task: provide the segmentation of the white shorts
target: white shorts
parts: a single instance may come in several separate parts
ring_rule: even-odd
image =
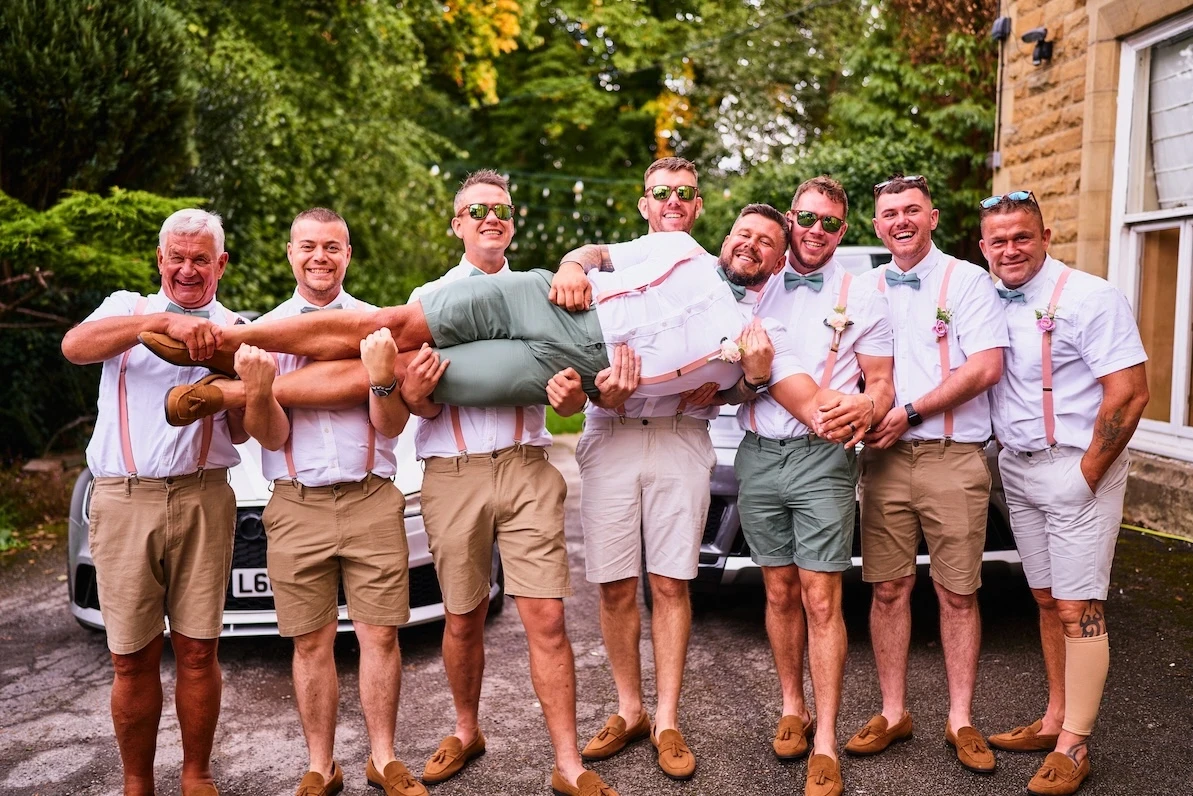
[[[681,415],[655,418],[589,418],[575,453],[581,476],[581,516],[585,541],[586,577],[589,582],[604,583],[640,576],[644,540],[647,572],[681,580],[692,580],[697,574],[701,539],[710,502],[710,476],[717,459],[708,432],[708,422]]]
[[[999,453],[999,466],[1014,535],[1028,585],[1034,589],[1051,589],[1052,598],[1066,600],[1105,600],[1108,593],[1112,562],[1121,521],[1130,459],[1126,450],[1115,460],[1092,493],[1080,470],[1083,449],[1060,447],[1032,453],[1017,453],[1004,449]]]

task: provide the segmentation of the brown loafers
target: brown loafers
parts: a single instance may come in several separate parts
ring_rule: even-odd
[[[587,770],[579,776],[577,784],[573,786],[561,775],[557,768],[552,771],[551,786],[555,796],[619,796],[616,790],[606,784],[599,775],[592,771]]]
[[[810,719],[806,726],[800,717],[793,715],[783,715],[780,720],[772,745],[775,755],[782,760],[796,760],[807,754],[810,748],[810,740],[813,734],[814,721]]]
[[[652,732],[651,741],[658,751],[658,764],[665,775],[674,780],[690,780],[694,774],[696,766],[696,758],[679,731],[672,729],[666,729],[656,737]]]
[[[186,367],[204,367],[231,378],[236,376],[234,364],[234,352],[216,351],[212,357],[202,361],[192,359],[185,344],[164,334],[152,332],[142,332],[138,337],[139,341],[160,358],[174,365]]]
[[[913,734],[912,717],[906,711],[900,721],[889,727],[887,720],[880,714],[873,716],[847,743],[843,749],[850,754],[862,756],[880,753],[893,743],[910,739]]]
[[[971,726],[962,727],[954,734],[950,726],[946,723],[945,742],[955,748],[958,760],[966,768],[976,773],[989,774],[995,770],[996,762],[994,754],[990,749],[985,739],[980,732]]]
[[[588,743],[581,752],[582,759],[589,761],[602,760],[613,756],[630,744],[646,738],[650,735],[650,718],[644,711],[639,719],[632,727],[627,727],[625,720],[618,714],[611,715],[603,727]]]
[[[223,393],[218,387],[214,386],[214,382],[229,379],[221,374],[212,374],[193,384],[175,386],[168,391],[165,398],[165,414],[168,425],[177,427],[186,426],[200,419],[216,414],[224,408],[225,401]]]
[[[1046,757],[1043,764],[1027,785],[1027,791],[1035,796],[1067,796],[1076,792],[1088,776],[1090,768],[1088,754],[1078,765],[1067,755],[1060,752],[1051,752]]]
[[[443,739],[438,748],[425,765],[422,777],[423,782],[433,784],[445,781],[461,771],[467,763],[485,753],[486,743],[483,734],[478,730],[476,738],[465,747],[458,737],[450,735]]]
[[[310,770],[303,776],[295,796],[334,796],[343,790],[343,777],[341,768],[333,761],[331,777],[325,779],[321,774]]]
[[[401,762],[397,760],[392,761],[385,765],[383,772],[377,770],[370,755],[367,761],[365,772],[368,785],[383,791],[386,796],[427,796],[428,792],[424,786],[416,780],[406,766]]]
[[[1009,732],[999,733],[989,736],[988,741],[989,745],[998,749],[1009,751],[1025,752],[1051,751],[1055,748],[1058,738],[1058,734],[1041,734],[1042,720],[1038,720],[1030,725],[1017,727]]]
[[[815,754],[809,759],[805,791],[805,796],[840,796],[843,792],[843,787],[838,760],[827,755]]]

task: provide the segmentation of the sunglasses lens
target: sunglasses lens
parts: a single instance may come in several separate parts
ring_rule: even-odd
[[[839,218],[831,216],[826,216],[821,219],[823,228],[825,232],[832,233],[839,231],[843,223],[843,220]]]
[[[1006,198],[1013,201],[1026,201],[1031,195],[1031,191],[1016,191],[1006,195]]]
[[[809,228],[814,226],[818,218],[816,214],[810,211],[798,211],[796,214],[796,222],[800,227]]]
[[[993,207],[1003,200],[1003,196],[998,195],[988,197],[980,202],[980,206],[984,209],[988,209]]]
[[[697,192],[695,186],[688,186],[678,186],[675,190],[679,198],[684,201],[690,201],[694,199]]]
[[[660,185],[656,185],[649,189],[650,194],[656,201],[664,201],[669,198],[671,191],[670,186]]]
[[[512,205],[506,204],[497,204],[492,206],[493,212],[497,219],[504,221],[508,220],[512,217],[513,211]]]
[[[468,213],[470,217],[476,220],[482,220],[487,216],[489,208],[487,204],[475,203],[468,206]]]

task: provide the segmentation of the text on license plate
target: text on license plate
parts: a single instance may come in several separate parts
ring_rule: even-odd
[[[234,568],[232,572],[232,592],[234,597],[272,597],[273,593],[266,568]]]

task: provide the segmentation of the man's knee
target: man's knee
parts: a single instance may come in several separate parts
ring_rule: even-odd
[[[914,584],[914,576],[887,581],[880,582],[873,584],[873,600],[880,608],[895,608],[909,603]]]
[[[217,666],[218,662],[217,655],[218,639],[193,639],[174,634],[171,639],[174,651],[178,669],[197,673],[209,670]]]
[[[463,614],[456,614],[449,612],[445,612],[445,638],[451,642],[459,644],[479,643],[483,640],[484,626],[488,611],[489,601],[487,597],[475,609]]]
[[[392,626],[376,625],[360,622],[354,622],[354,630],[362,650],[377,653],[388,654],[397,649],[398,645],[397,627]]]
[[[334,642],[336,634],[336,622],[332,621],[325,626],[293,638],[294,650],[295,657],[302,660],[313,660],[334,657]]]
[[[784,567],[763,567],[764,585],[768,609],[784,614],[801,610],[803,602],[802,587],[798,569],[793,565]]]
[[[807,573],[804,578],[802,593],[803,605],[809,625],[823,626],[841,618],[841,575],[837,573]]]
[[[942,612],[949,613],[962,613],[976,610],[978,605],[976,592],[968,594],[960,594],[936,583],[936,591]]]
[[[119,678],[136,678],[148,675],[155,675],[159,673],[161,653],[160,646],[152,645],[130,654],[111,654],[115,676]]]
[[[1033,598],[1041,611],[1052,613],[1057,611],[1057,600],[1053,597],[1050,589],[1031,589]]]
[[[638,577],[632,577],[615,581],[599,584],[600,601],[601,607],[605,612],[621,615],[637,612],[637,597]]]
[[[655,603],[664,602],[674,604],[688,603],[690,598],[688,581],[676,579],[661,575],[649,574],[650,585]]]
[[[567,642],[564,606],[562,599],[515,597],[528,637],[533,641],[537,640],[550,643]]]
[[[1106,627],[1103,602],[1096,600],[1056,600],[1056,609],[1066,635],[1072,637],[1091,637],[1106,634]]]

